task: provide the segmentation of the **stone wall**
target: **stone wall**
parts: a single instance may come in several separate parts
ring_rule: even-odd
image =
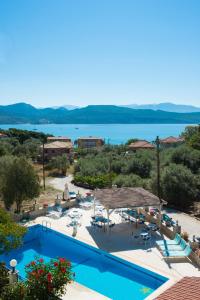
[[[18,222],[23,219],[21,218],[26,218],[26,214],[32,220],[36,218],[41,216],[45,216],[48,212],[48,207],[43,208],[41,207],[35,207],[35,210],[31,211],[27,213],[23,213],[17,214],[11,213],[12,216],[15,222]],[[76,200],[71,200],[69,201],[65,201],[61,202],[60,206],[63,208],[69,208],[77,206],[77,204]]]

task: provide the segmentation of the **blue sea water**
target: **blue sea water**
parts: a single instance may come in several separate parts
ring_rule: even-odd
[[[4,260],[9,267],[9,262],[13,257],[18,261],[17,268],[23,279],[26,276],[24,266],[37,257],[43,258],[46,262],[53,258],[64,257],[70,260],[72,264],[72,268],[75,273],[75,281],[108,297],[115,300],[143,300],[154,291],[168,280],[167,278],[136,265],[123,260],[79,241],[50,229],[48,231],[44,231],[42,225],[37,225],[30,227],[24,239],[24,245],[19,249],[11,251],[8,255],[0,256],[0,260]]]
[[[79,137],[86,136],[95,136],[102,137],[106,143],[115,144],[121,144],[125,143],[128,139],[133,138],[144,139],[150,141],[154,141],[157,135],[161,138],[171,136],[179,136],[189,124],[47,124],[43,125],[23,124],[13,125],[0,125],[2,129],[14,128],[39,131],[57,136],[66,136],[70,137],[73,141]]]

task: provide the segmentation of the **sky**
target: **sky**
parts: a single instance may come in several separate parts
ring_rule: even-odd
[[[76,105],[81,106],[99,104],[113,104],[120,105],[136,103],[140,104],[170,102],[200,106],[200,0],[194,0],[0,0],[0,104],[4,105],[19,102],[26,102],[38,107],[69,105]]]

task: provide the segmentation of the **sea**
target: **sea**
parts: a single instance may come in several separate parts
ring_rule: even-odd
[[[170,136],[178,136],[184,131],[185,127],[191,124],[42,124],[38,125],[30,124],[11,124],[9,125],[0,125],[0,128],[4,129],[15,128],[19,129],[30,130],[38,132],[43,132],[46,134],[51,134],[55,136],[65,136],[70,137],[73,141],[80,137],[93,136],[100,137],[104,139],[106,143],[113,144],[123,144],[127,142],[130,138],[144,139],[148,141],[154,141],[157,136],[164,138]]]

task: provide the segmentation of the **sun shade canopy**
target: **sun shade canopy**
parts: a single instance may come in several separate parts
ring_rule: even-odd
[[[115,188],[97,189],[94,194],[97,201],[98,200],[105,208],[109,209],[122,208],[145,207],[154,206],[160,206],[158,205],[167,203],[162,200],[160,200],[157,196],[146,190],[142,188],[132,188],[124,187],[122,188]]]

